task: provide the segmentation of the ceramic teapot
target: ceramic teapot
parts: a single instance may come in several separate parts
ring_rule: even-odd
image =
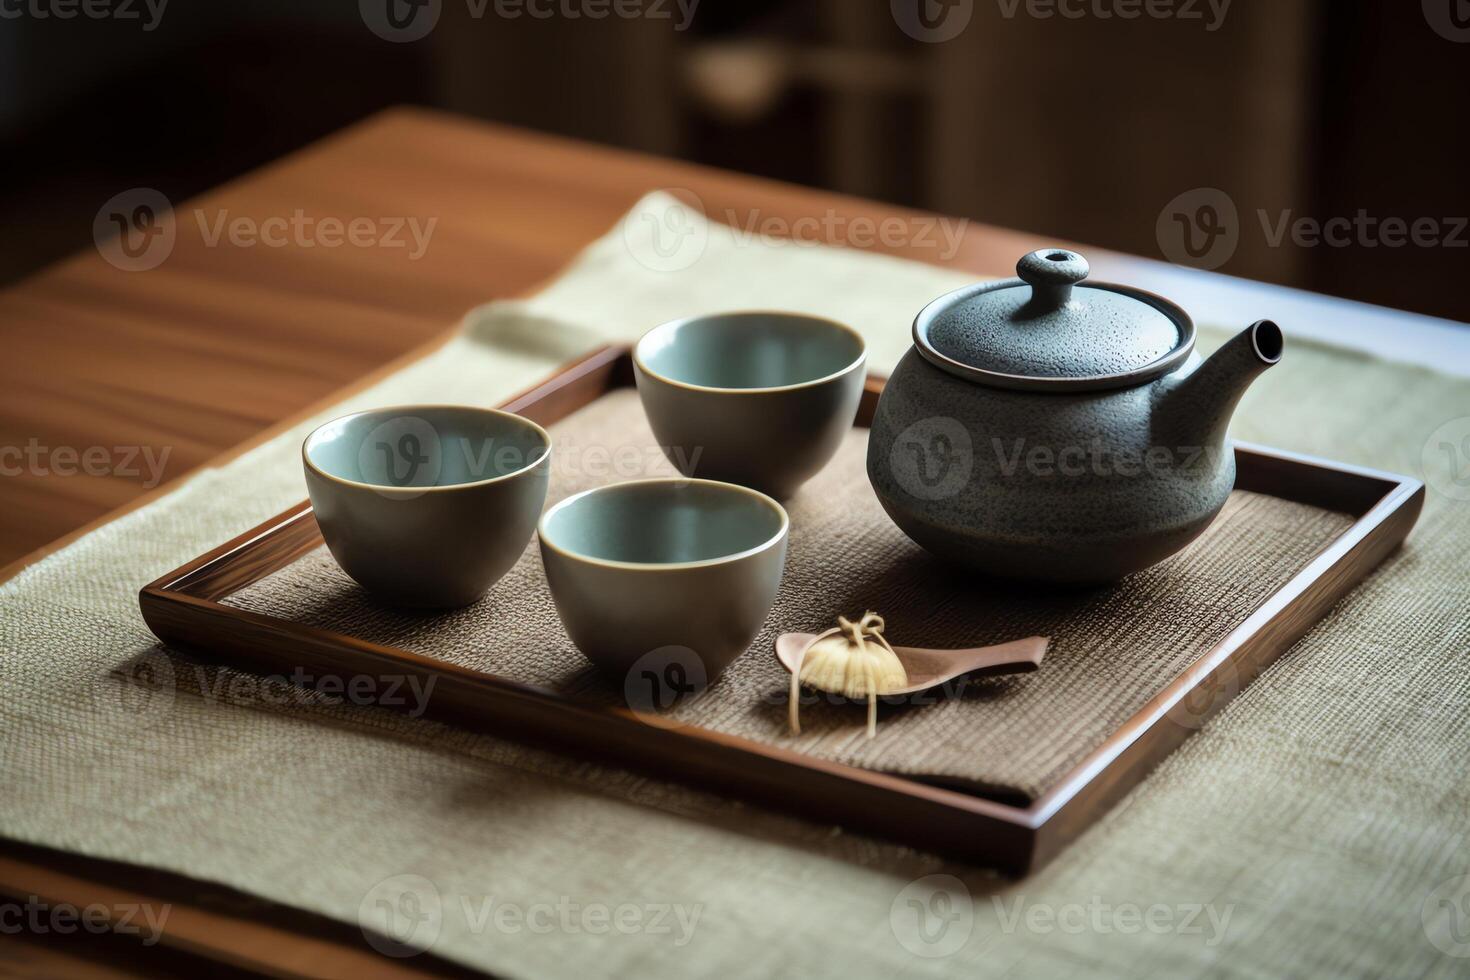
[[[1235,459],[1225,431],[1238,401],[1252,381],[1281,358],[1284,337],[1274,322],[1259,320],[1204,361],[1195,350],[1196,328],[1184,310],[1166,299],[1127,286],[1085,281],[1090,268],[1082,255],[1060,248],[1029,253],[1018,262],[1019,278],[965,287],[935,300],[918,314],[913,327],[914,345],[892,373],[877,406],[867,456],[868,477],[888,514],[907,535],[931,553],[992,575],[1055,582],[1098,583],[1111,581],[1159,562],[1193,540],[1219,513],[1235,484]]]

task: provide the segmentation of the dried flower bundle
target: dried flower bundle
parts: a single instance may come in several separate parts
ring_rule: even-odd
[[[857,623],[839,616],[837,626],[819,635],[803,650],[792,673],[789,712],[789,724],[793,733],[799,733],[799,694],[801,685],[851,698],[866,698],[868,703],[867,738],[876,737],[876,697],[904,689],[908,684],[907,673],[898,657],[883,636],[884,620],[873,611],[867,611]]]

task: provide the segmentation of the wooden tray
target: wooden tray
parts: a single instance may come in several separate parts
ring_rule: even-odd
[[[387,646],[234,608],[219,601],[298,560],[324,543],[307,501],[147,585],[139,594],[143,618],[160,640],[209,660],[266,673],[290,675],[297,667],[314,678],[385,672],[436,684],[426,713],[436,718],[619,765],[632,766],[829,822],[1022,875],[1043,865],[1140,781],[1153,767],[1295,642],[1405,539],[1421,511],[1425,490],[1418,480],[1259,447],[1237,445],[1238,488],[1350,514],[1356,521],[1216,645],[1209,649],[1033,804],[1021,806],[810,756],[697,727],[663,728],[648,724],[629,709],[586,704],[566,695]],[[572,364],[541,384],[502,405],[548,426],[616,388],[633,384],[629,351],[608,347]],[[869,378],[856,424],[868,425],[884,381]]]

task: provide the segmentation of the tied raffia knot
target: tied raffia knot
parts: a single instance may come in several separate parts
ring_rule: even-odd
[[[788,721],[793,735],[800,732],[799,716],[800,688],[802,682],[821,690],[851,698],[866,698],[868,703],[867,738],[876,737],[876,697],[907,687],[907,676],[902,664],[883,634],[885,627],[883,618],[869,609],[855,622],[843,616],[838,617],[836,626],[813,638],[798,657],[792,673]]]
[[[838,617],[838,631],[846,633],[850,636],[853,643],[862,646],[865,637],[872,637],[887,646],[886,640],[881,637],[885,627],[884,618],[870,610],[866,612],[856,624],[842,616]]]

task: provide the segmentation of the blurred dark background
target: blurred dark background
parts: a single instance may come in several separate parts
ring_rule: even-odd
[[[996,0],[921,0],[929,16],[970,17],[956,37],[938,43],[910,36],[889,0],[637,0],[644,17],[587,16],[622,0],[431,0],[441,15],[432,33],[411,43],[385,40],[367,26],[375,4],[414,13],[407,0],[258,0],[236,4],[127,0],[132,16],[88,17],[74,0],[0,0],[0,192],[7,234],[0,236],[0,282],[9,282],[90,243],[92,217],[103,200],[123,189],[146,184],[178,202],[389,105],[411,103],[885,200],[1175,261],[1158,228],[1169,203],[1198,188],[1220,189],[1237,208],[1239,243],[1220,271],[1458,319],[1470,319],[1467,153],[1470,135],[1462,100],[1470,88],[1470,4],[1463,0],[1233,0],[1173,0],[1171,16],[1121,17],[1153,0]],[[1423,241],[1391,247],[1359,220],[1335,245],[1272,239],[1282,221],[1356,219],[1419,221]]]

